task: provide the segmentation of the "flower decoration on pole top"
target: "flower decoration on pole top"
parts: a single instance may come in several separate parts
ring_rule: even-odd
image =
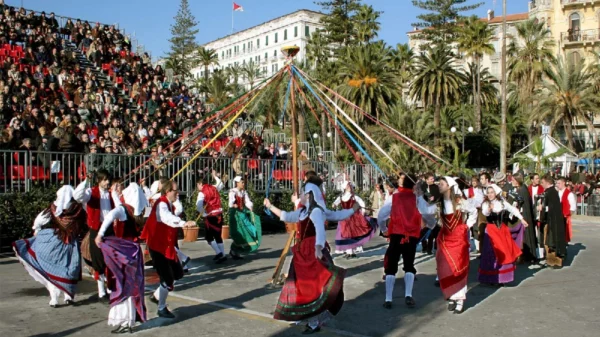
[[[281,48],[281,52],[286,56],[287,62],[287,63],[291,63],[292,62],[294,57],[297,55],[300,50],[300,47],[296,46],[285,46]]]

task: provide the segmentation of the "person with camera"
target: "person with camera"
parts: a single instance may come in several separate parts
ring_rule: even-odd
[[[479,282],[494,285],[502,285],[513,281],[517,258],[522,254],[521,250],[518,246],[513,238],[513,234],[507,225],[510,216],[514,216],[520,220],[524,227],[530,226],[523,217],[518,209],[509,203],[502,195],[502,190],[497,184],[492,184],[487,189],[487,198],[482,205],[482,213],[486,218],[486,224],[483,235],[483,240],[481,244],[481,260],[478,275]]]

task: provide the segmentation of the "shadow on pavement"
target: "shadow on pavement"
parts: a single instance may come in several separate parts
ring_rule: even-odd
[[[66,330],[56,333],[45,333],[41,334],[31,335],[31,337],[62,337],[71,335],[76,333],[98,323],[103,321],[104,320],[99,320],[94,322],[93,322],[77,327]]]

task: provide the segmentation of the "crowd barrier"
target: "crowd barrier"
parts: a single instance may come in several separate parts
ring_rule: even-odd
[[[88,174],[104,168],[115,177],[120,177],[129,182],[144,182],[149,186],[161,176],[172,177],[178,173],[174,180],[178,183],[181,193],[191,195],[195,189],[195,183],[199,173],[211,174],[214,169],[223,179],[229,182],[237,175],[246,175],[250,189],[260,192],[266,191],[268,184],[271,191],[291,191],[293,186],[291,160],[251,159],[234,159],[226,157],[215,157],[201,156],[188,165],[192,157],[180,156],[169,159],[159,156],[110,154],[91,154],[60,152],[26,151],[5,151],[0,151],[0,193],[26,192],[35,186],[47,186],[67,184],[75,186],[85,180]],[[298,170],[301,181],[306,171],[313,170],[323,176],[325,191],[339,190],[342,182],[348,179],[356,184],[358,191],[373,189],[379,176],[372,165],[347,165],[333,162],[317,161],[300,161]],[[231,182],[226,185],[231,188]]]

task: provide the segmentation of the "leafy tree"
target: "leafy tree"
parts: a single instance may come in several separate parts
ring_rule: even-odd
[[[355,32],[357,41],[364,44],[369,43],[376,37],[377,37],[380,26],[379,18],[382,12],[374,10],[372,6],[364,4],[360,6],[360,7],[354,18],[355,20]]]
[[[256,80],[260,75],[260,68],[258,64],[253,61],[251,61],[243,65],[242,70],[243,75],[244,73],[244,78],[247,80],[250,85],[250,90],[254,89],[254,84]]]
[[[173,65],[177,64],[177,68],[172,68],[174,71],[177,70],[176,74],[181,75],[183,79],[190,74],[190,72],[194,65],[192,54],[197,48],[197,44],[195,38],[199,31],[196,27],[198,24],[190,9],[188,0],[181,0],[179,9],[175,17],[174,16],[175,22],[171,27],[171,32],[172,36],[169,40],[171,46],[171,50],[168,54],[168,59],[178,59],[179,63],[172,63]]]
[[[481,6],[482,2],[469,5],[465,4],[466,0],[411,0],[414,6],[426,12],[417,16],[420,21],[412,25],[420,31],[417,38],[431,42],[433,45],[445,47],[456,41],[459,27],[457,23],[463,21],[464,17],[462,13],[473,10]]]
[[[324,26],[325,31],[327,31],[327,42],[334,45],[338,48],[343,48],[352,43],[355,32],[355,22],[354,17],[359,10],[361,5],[361,0],[330,0],[326,1],[317,1],[314,3],[322,7],[322,11],[326,14],[321,18],[321,22]]]
[[[198,63],[204,67],[204,79],[205,83],[208,83],[209,73],[209,66],[214,65],[219,65],[218,59],[218,55],[214,49],[199,47],[197,55],[197,59]],[[205,98],[206,100],[206,95]]]

